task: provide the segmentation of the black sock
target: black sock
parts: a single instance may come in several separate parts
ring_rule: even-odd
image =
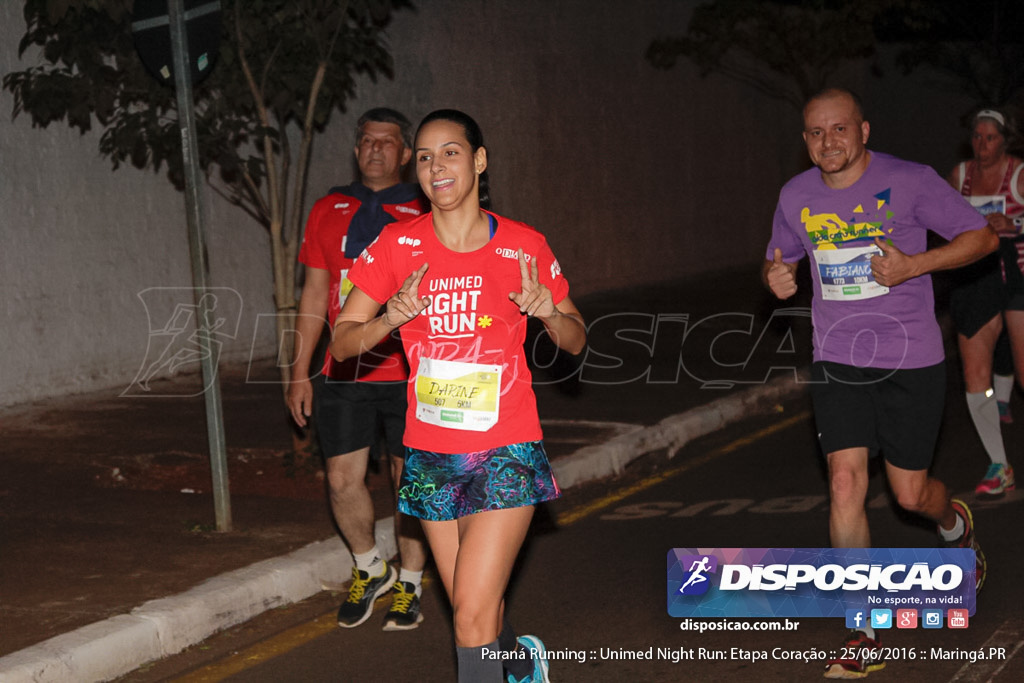
[[[503,622],[502,630],[499,634],[498,639],[499,646],[502,651],[508,652],[514,650],[517,646],[517,637],[515,632],[506,618]]]
[[[506,672],[512,674],[514,678],[521,679],[531,675],[533,671],[533,663],[526,652],[518,642],[515,632],[506,618],[498,638],[499,647],[504,652],[519,651],[523,656],[504,660],[503,665]]]

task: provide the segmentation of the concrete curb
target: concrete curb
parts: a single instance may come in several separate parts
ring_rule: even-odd
[[[353,562],[349,552],[338,537],[310,544],[288,555],[264,561],[212,578],[181,594],[147,602],[126,614],[94,623],[0,658],[0,679],[6,683],[31,683],[105,681],[125,674],[148,662],[175,654],[221,630],[243,622],[267,610],[302,600],[322,590],[325,582],[340,584],[350,579]],[[379,548],[389,557],[397,552],[392,517],[376,522],[375,535]]]
[[[305,546],[297,551],[212,578],[177,596],[148,601],[128,614],[97,622],[0,658],[0,680],[9,683],[48,683],[110,680],[127,673],[148,662],[178,653],[219,631],[245,621],[269,609],[300,601],[331,585],[347,582],[352,570],[351,556],[341,541],[336,537]],[[763,384],[663,420],[654,425],[617,436],[602,444],[587,446],[552,462],[552,468],[562,489],[621,472],[625,465],[643,455],[666,447],[672,458],[686,443],[746,417],[771,411],[778,402],[802,392],[806,385],[790,376]],[[392,517],[377,521],[375,532],[379,548],[390,557],[397,552]]]

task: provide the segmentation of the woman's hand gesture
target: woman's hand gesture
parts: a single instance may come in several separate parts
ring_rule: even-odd
[[[424,263],[422,266],[408,276],[397,293],[388,300],[382,317],[385,324],[390,327],[397,328],[413,319],[431,304],[431,298],[418,296],[419,285],[430,264]]]
[[[557,314],[550,289],[539,281],[537,262],[534,257],[528,266],[522,247],[518,252],[521,277],[521,292],[509,292],[509,298],[520,307],[520,312],[533,317],[542,318],[549,318]]]

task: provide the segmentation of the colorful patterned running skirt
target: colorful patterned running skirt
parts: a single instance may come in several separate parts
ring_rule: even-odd
[[[553,477],[542,441],[534,441],[464,454],[445,454],[406,448],[405,466],[401,477],[397,508],[402,513],[430,521],[447,521],[484,511],[532,505],[557,498],[562,494]]]

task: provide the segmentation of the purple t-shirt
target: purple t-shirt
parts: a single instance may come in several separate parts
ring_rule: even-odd
[[[934,313],[934,298],[931,277],[925,274],[888,289],[874,281],[870,268],[870,257],[878,251],[873,238],[888,240],[905,254],[916,254],[927,250],[927,229],[949,240],[966,231],[983,228],[987,220],[929,167],[873,151],[866,172],[852,186],[837,191],[824,184],[819,169],[813,168],[792,178],[781,190],[766,258],[772,261],[775,247],[781,249],[784,261],[791,263],[809,254],[813,287],[812,318],[814,333],[814,359],[861,367],[913,369],[935,365],[944,359],[942,337]]]

